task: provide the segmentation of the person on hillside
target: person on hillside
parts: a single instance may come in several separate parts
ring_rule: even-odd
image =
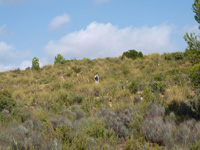
[[[95,83],[98,84],[99,83],[99,79],[98,72],[97,72],[94,78]]]

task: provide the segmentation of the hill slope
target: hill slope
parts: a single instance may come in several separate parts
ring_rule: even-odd
[[[0,149],[6,149],[10,147],[12,149],[85,149],[137,149],[146,147],[149,149],[168,149],[174,147],[181,149],[199,146],[200,134],[198,118],[199,118],[195,99],[200,97],[199,93],[191,87],[188,76],[191,65],[186,59],[176,60],[166,60],[164,55],[152,54],[140,59],[116,58],[110,58],[90,60],[86,58],[82,60],[71,60],[62,65],[47,65],[37,71],[32,69],[27,69],[23,71],[17,70],[0,73],[0,107],[1,111],[0,116],[1,123],[0,134]],[[95,84],[93,80],[96,72],[99,72],[100,80],[100,84]]]

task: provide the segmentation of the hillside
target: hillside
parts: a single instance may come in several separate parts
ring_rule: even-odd
[[[166,54],[160,55],[156,53],[133,60],[128,58],[112,58],[96,59],[92,60],[85,58],[81,60],[71,60],[59,65],[49,65],[45,66],[39,70],[28,68],[24,71],[16,70],[4,72],[0,73],[0,119],[1,123],[0,132],[0,149],[27,149],[50,150],[73,149],[82,150],[87,149],[91,150],[98,149],[108,150],[121,149],[173,149],[198,149],[200,138],[200,126],[198,108],[198,100],[200,96],[200,91],[192,87],[189,76],[188,77],[192,64],[184,58],[179,60],[173,59],[167,60]],[[94,77],[97,71],[101,80],[99,84],[94,84]]]

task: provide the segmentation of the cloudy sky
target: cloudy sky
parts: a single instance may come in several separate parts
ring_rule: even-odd
[[[125,51],[132,49],[143,52],[145,54],[184,51],[187,46],[182,36],[187,32],[198,32],[198,25],[194,19],[194,14],[191,9],[193,0],[169,0],[165,1],[161,0],[88,0],[0,0],[0,71],[18,68],[23,69],[31,65],[32,58],[35,57],[39,58],[41,66],[48,64],[53,64],[54,58],[59,53],[67,59],[81,59],[85,57],[92,59],[102,57],[116,57],[121,55]]]

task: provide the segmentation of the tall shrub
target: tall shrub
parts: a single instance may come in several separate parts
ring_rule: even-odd
[[[39,63],[39,59],[36,57],[35,56],[32,60],[32,68],[36,70],[39,70],[40,68]]]
[[[64,64],[66,61],[64,57],[60,54],[56,55],[58,56],[55,56],[54,64]]]

